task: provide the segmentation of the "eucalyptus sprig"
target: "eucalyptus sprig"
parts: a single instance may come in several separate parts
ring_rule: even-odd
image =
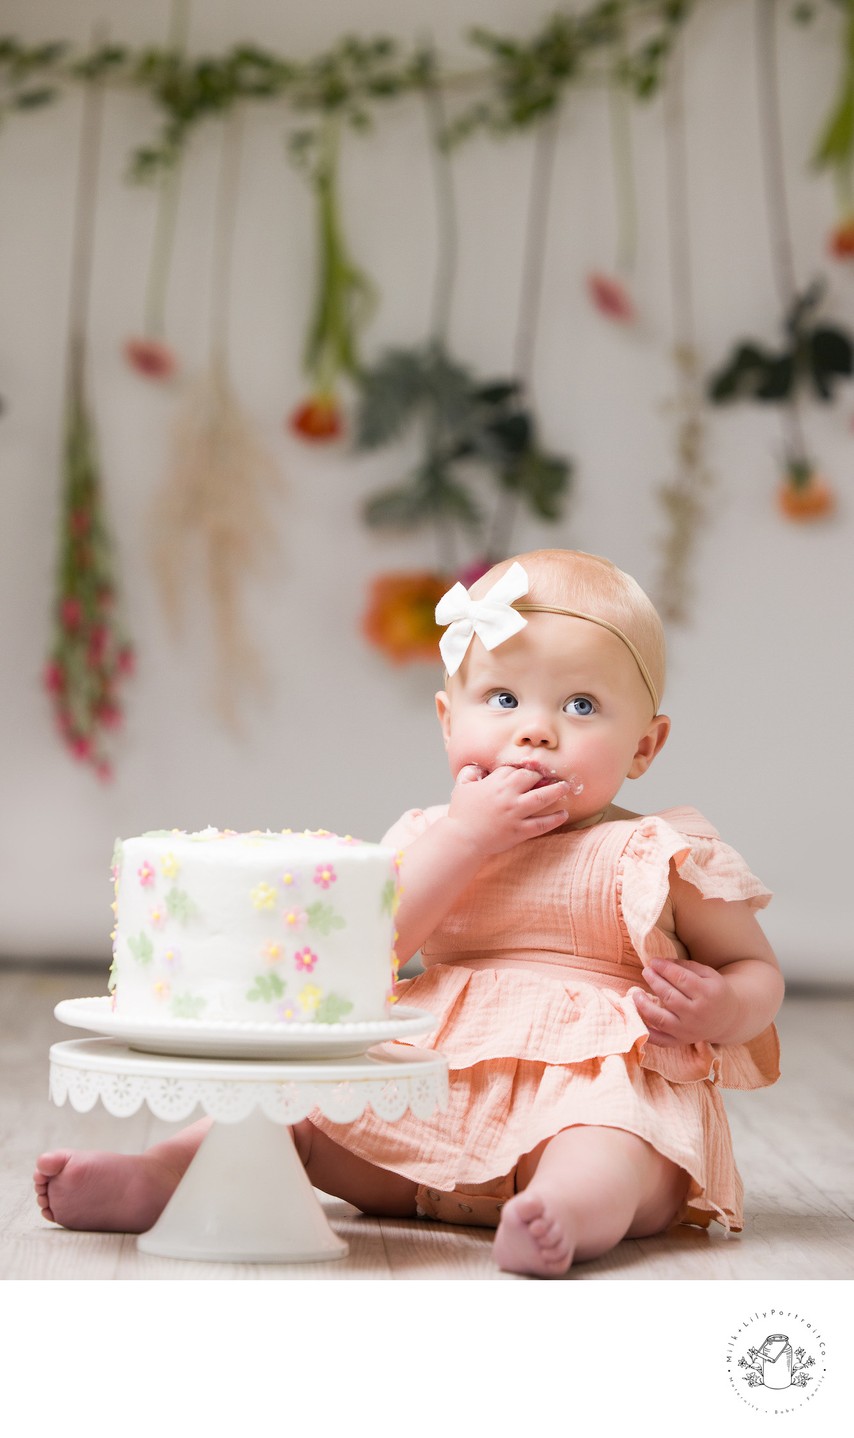
[[[534,416],[525,404],[521,384],[511,380],[480,381],[465,367],[452,359],[442,345],[432,342],[420,349],[388,351],[374,367],[362,372],[356,436],[356,449],[371,450],[399,439],[413,428],[421,430],[424,443],[422,457],[403,482],[368,499],[363,512],[369,525],[411,528],[425,521],[435,522],[449,547],[452,532],[458,528],[483,542],[488,517],[471,488],[472,467],[486,474],[500,494],[512,491],[539,519],[558,519],[573,470],[568,460],[547,453],[539,444]],[[457,566],[444,555],[449,573]]]

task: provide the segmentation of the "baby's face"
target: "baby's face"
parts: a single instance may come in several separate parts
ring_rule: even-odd
[[[626,778],[642,774],[665,740],[669,724],[662,716],[652,719],[650,697],[631,653],[617,636],[589,621],[561,615],[531,613],[525,630],[488,652],[475,637],[460,669],[436,699],[453,777],[471,763],[488,773],[502,765],[533,768],[547,780],[577,778],[584,790],[570,801],[572,822],[580,822],[608,806]]]

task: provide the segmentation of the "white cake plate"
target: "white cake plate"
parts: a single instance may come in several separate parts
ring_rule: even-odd
[[[259,1059],[335,1058],[361,1055],[378,1043],[427,1033],[437,1025],[434,1014],[395,1003],[386,1019],[369,1022],[325,1024],[315,1023],[262,1023],[233,1021],[211,1022],[198,1019],[147,1020],[127,1017],[114,1012],[110,995],[61,1001],[54,1010],[56,1018],[65,1024],[110,1037],[143,1052],[182,1056]]]
[[[219,1262],[288,1263],[344,1258],[348,1246],[332,1231],[300,1161],[287,1127],[317,1109],[336,1122],[350,1122],[370,1106],[379,1117],[393,1123],[408,1110],[423,1118],[446,1106],[448,1065],[442,1055],[412,1048],[378,1047],[356,1059],[274,1062],[198,1059],[141,1054],[104,1037],[55,1043],[50,1050],[50,1097],[60,1106],[68,1099],[75,1110],[86,1113],[100,1100],[113,1116],[128,1116],[145,1104],[159,1118],[182,1121],[199,1108],[214,1121],[158,1221],[137,1240],[140,1251],[165,1257]]]

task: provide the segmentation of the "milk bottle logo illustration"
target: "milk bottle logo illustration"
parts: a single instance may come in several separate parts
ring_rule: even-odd
[[[828,1344],[823,1329],[815,1314],[803,1314],[793,1306],[764,1307],[733,1322],[726,1348],[726,1373],[732,1393],[742,1404],[756,1412],[777,1415],[790,1413],[806,1404],[812,1404],[826,1377]]]
[[[750,1347],[746,1356],[739,1359],[739,1366],[750,1370],[742,1376],[749,1387],[763,1386],[769,1389],[782,1390],[791,1386],[804,1387],[810,1382],[812,1376],[808,1371],[816,1361],[801,1347],[794,1351],[786,1333],[772,1333],[767,1336],[760,1348]]]

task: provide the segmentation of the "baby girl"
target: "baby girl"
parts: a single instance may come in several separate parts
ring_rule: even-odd
[[[425,972],[398,985],[401,999],[435,1015],[436,1027],[419,1045],[443,1052],[450,1066],[450,1106],[432,1117],[383,1122],[369,1111],[349,1125],[316,1114],[294,1127],[295,1144],[313,1185],[371,1214],[495,1227],[494,1260],[505,1271],[553,1277],[629,1238],[658,1234],[676,1222],[741,1228],[743,1194],[719,1089],[760,1087],[779,1077],[775,1017],[784,993],[779,966],[755,915],[771,895],[697,810],[682,807],[643,817],[614,803],[625,780],[643,775],[666,743],[671,721],[659,711],[664,679],[664,636],[657,612],[635,581],[604,559],[573,551],[537,551],[497,565],[468,591],[456,584],[437,607],[447,677],[435,700],[454,785],[448,804],[406,813],[383,840],[403,850],[397,952],[402,964],[420,949]],[[34,1179],[43,1216],[69,1227],[138,1232],[154,1224],[206,1132],[206,1120],[136,1156],[61,1151],[41,1156]]]

